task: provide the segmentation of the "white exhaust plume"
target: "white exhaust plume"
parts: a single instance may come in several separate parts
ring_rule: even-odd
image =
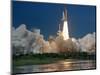
[[[68,24],[66,20],[64,23],[62,34],[64,38],[64,40],[65,40],[69,39],[69,35],[68,28]]]

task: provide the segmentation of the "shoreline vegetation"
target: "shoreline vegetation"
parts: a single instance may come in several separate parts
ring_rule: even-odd
[[[24,55],[22,54],[18,56],[13,55],[13,56],[12,60],[13,58],[12,64],[13,62],[13,66],[17,66],[30,65],[35,65],[44,64],[48,64],[56,62],[60,60],[72,59],[79,60],[95,60],[96,59],[96,55],[95,54],[91,54],[84,52],[69,52],[65,53],[50,53],[36,54],[31,54],[33,53]]]

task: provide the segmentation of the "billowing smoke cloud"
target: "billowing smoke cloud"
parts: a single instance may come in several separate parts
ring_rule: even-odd
[[[96,41],[95,36],[95,32],[91,34],[88,34],[82,38],[77,41],[79,41],[81,50],[87,52],[91,52],[89,53],[94,52],[95,52],[96,47],[96,43],[95,39]]]
[[[48,38],[48,41],[44,40],[44,38],[42,34],[40,34],[40,29],[33,29],[33,31],[30,31],[27,29],[25,24],[20,25],[18,28],[14,29],[16,28],[12,27],[12,49],[14,54],[18,54],[20,53],[24,54],[31,53],[56,53],[60,52],[79,51],[91,52],[95,52],[96,47],[95,46],[96,42],[95,41],[95,32],[91,34],[88,34],[82,38],[78,39],[72,38],[67,39],[69,40],[63,40],[63,37],[58,35],[58,36],[55,37],[51,36]]]
[[[24,54],[33,52],[31,53],[47,53],[56,52],[55,49],[56,49],[57,51],[56,46],[55,42],[51,42],[51,44],[49,41],[45,41],[43,37],[44,36],[40,34],[40,30],[38,29],[33,29],[33,31],[30,31],[26,29],[26,25],[23,24],[21,25],[16,29],[13,27],[12,28],[12,43],[13,53],[16,54],[23,53]]]

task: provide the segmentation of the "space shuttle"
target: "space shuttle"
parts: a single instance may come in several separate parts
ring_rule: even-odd
[[[62,22],[67,21],[67,12],[66,8],[65,8],[62,14],[62,19],[60,20],[64,21]],[[59,31],[61,31],[61,24],[59,24]]]
[[[63,12],[62,21],[67,21],[67,12],[66,7]]]
[[[66,8],[65,8],[62,13],[62,20],[61,18],[62,23],[60,25],[59,23],[59,28],[58,33],[61,37],[62,35],[66,30],[66,35],[68,34],[68,29],[67,30],[65,28],[67,27],[68,28],[68,26],[67,24],[66,26],[67,22],[67,12]],[[63,24],[63,30],[61,27]],[[68,35],[68,37],[69,37],[69,36]]]

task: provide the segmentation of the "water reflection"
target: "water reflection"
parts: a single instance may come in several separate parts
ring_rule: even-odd
[[[27,73],[32,72],[45,72],[58,71],[65,71],[66,69],[66,71],[70,70],[74,70],[87,69],[95,69],[95,61],[91,60],[61,60],[63,61],[59,61],[55,63],[49,64],[39,65],[35,65],[21,66],[14,68],[14,72],[17,73],[26,73],[29,72]]]

